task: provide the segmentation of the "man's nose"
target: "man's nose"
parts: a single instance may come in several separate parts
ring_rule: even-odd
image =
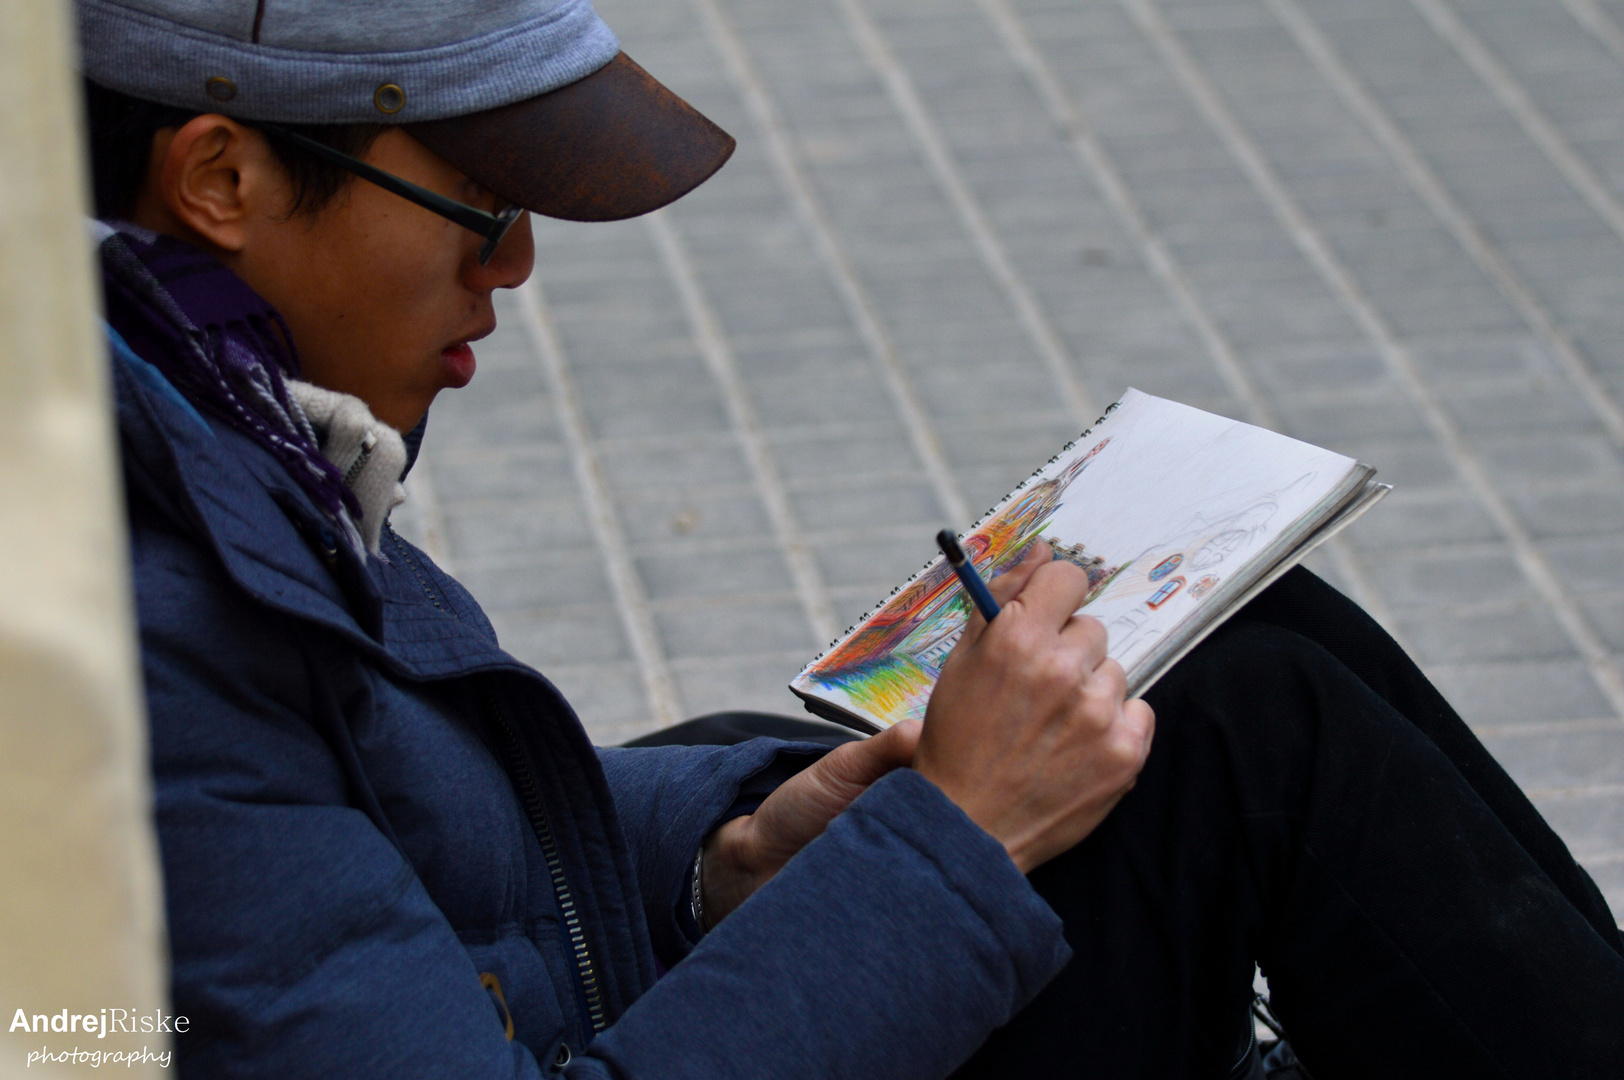
[[[525,211],[514,223],[488,262],[481,267],[475,254],[468,259],[470,286],[481,292],[499,288],[515,288],[529,278],[534,266],[535,249],[529,211]]]

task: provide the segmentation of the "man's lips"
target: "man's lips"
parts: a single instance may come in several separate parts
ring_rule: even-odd
[[[453,388],[460,388],[467,385],[475,375],[476,361],[474,353],[469,343],[465,341],[457,343],[442,350],[441,357],[448,384]]]
[[[472,332],[442,349],[442,364],[448,387],[459,388],[467,385],[475,374],[476,362],[471,343],[487,336],[493,332],[496,325],[494,317],[488,314],[486,318],[481,320],[471,328]]]

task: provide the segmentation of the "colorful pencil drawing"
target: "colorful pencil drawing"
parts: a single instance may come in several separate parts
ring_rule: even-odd
[[[1142,655],[1166,629],[1146,616],[1173,599],[1178,589],[1168,590],[1163,579],[1175,570],[1197,574],[1217,568],[1239,550],[1250,551],[1267,532],[1283,501],[1312,483],[1316,475],[1311,473],[1299,477],[1282,487],[1258,496],[1242,508],[1216,517],[1198,512],[1171,539],[1140,552],[1133,563],[1151,568],[1144,574],[1121,576],[1110,598],[1121,602],[1139,593],[1142,602],[1116,616],[1107,624],[1111,656],[1127,665],[1134,655]],[[1201,577],[1187,594],[1190,602],[1200,601],[1217,583],[1222,574],[1214,573]]]
[[[933,686],[969,618],[970,602],[946,560],[937,560],[875,612],[860,630],[808,668],[803,676],[825,689],[840,691],[862,710],[892,723],[923,715]],[[1073,562],[1089,574],[1090,588],[1085,605],[1112,583],[1129,564],[1107,566],[1107,559],[1078,543],[1066,544],[1041,535],[1063,503],[1066,491],[1112,440],[1107,437],[1054,476],[1034,483],[962,541],[967,555],[984,577],[992,579],[1018,563],[1031,543],[1044,538],[1057,557]]]

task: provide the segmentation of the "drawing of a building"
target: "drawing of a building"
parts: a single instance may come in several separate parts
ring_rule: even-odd
[[[1063,545],[1053,538],[1047,537],[1045,539],[1056,557],[1070,562],[1084,570],[1090,583],[1090,596],[1119,572],[1122,566],[1107,567],[1103,556],[1090,554],[1083,544]]]

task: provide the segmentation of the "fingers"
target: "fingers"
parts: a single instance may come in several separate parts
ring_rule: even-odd
[[[1030,543],[1020,561],[1004,573],[992,579],[988,585],[989,590],[1000,607],[1006,605],[1024,589],[1034,572],[1054,558],[1048,543],[1038,540]],[[974,643],[986,629],[986,621],[972,603],[968,621],[961,636],[961,641]]]
[[[1123,713],[1124,723],[1134,730],[1139,737],[1141,748],[1141,761],[1148,756],[1153,742],[1155,727],[1155,715],[1153,709],[1141,699],[1134,699],[1125,703]]]
[[[911,765],[923,727],[923,721],[919,719],[910,719],[902,721],[881,733],[863,741],[862,745],[889,769]]]
[[[1103,660],[1094,668],[1085,685],[1085,694],[1103,702],[1108,702],[1113,715],[1124,701],[1126,692],[1126,681],[1125,674],[1119,663],[1109,658]]]
[[[842,744],[812,766],[833,784],[860,791],[894,769],[911,764],[923,725],[920,720],[906,720],[868,739]]]
[[[1089,591],[1090,585],[1087,575],[1082,569],[1064,560],[1055,560],[1040,565],[1033,571],[1024,589],[1010,603],[1017,604],[1039,624],[1059,630],[1081,606]]]
[[[1006,604],[1017,596],[1026,586],[1035,570],[1053,560],[1053,554],[1047,543],[1037,540],[1029,543],[1019,562],[1004,573],[992,579],[989,585],[989,590],[1000,605]]]
[[[1018,563],[987,583],[987,590],[1001,607],[1010,602],[1026,587],[1026,581],[1031,580],[1034,570],[1054,558],[1054,552],[1042,541],[1034,541],[1026,545],[1026,550]],[[987,629],[987,622],[974,604],[970,604],[970,618],[958,638],[958,644],[955,653],[962,648],[970,648]]]
[[[1092,671],[1100,667],[1106,658],[1108,649],[1108,634],[1102,622],[1090,616],[1075,615],[1061,628],[1060,637],[1064,644],[1081,652],[1084,658],[1085,670]]]

